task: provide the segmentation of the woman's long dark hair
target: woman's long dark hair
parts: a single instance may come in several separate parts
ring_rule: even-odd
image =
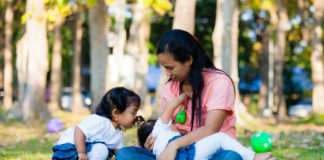
[[[225,74],[229,77],[225,72],[216,68],[215,67],[212,61],[198,42],[196,38],[186,31],[176,29],[167,32],[160,38],[157,49],[157,54],[162,54],[167,53],[173,55],[174,60],[179,62],[184,63],[192,58],[193,61],[190,70],[188,77],[188,80],[193,92],[192,103],[192,112],[191,129],[192,131],[194,121],[194,117],[197,116],[198,118],[198,126],[201,126],[201,106],[202,108],[201,97],[202,91],[204,87],[203,69],[210,69],[218,71],[220,73]]]

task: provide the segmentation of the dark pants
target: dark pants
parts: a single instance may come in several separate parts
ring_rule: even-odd
[[[137,160],[154,160],[156,159],[155,155],[151,152],[145,149],[137,147],[125,147],[123,148],[122,148],[117,152],[115,160],[130,160],[128,159]],[[221,149],[217,151],[210,160],[242,160],[242,157],[237,153],[233,151],[229,150],[223,150]]]

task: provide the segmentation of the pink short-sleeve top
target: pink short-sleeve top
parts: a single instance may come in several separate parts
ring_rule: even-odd
[[[234,88],[232,82],[229,77],[219,71],[210,69],[204,69],[203,75],[204,81],[204,87],[202,93],[202,97],[201,123],[202,127],[205,123],[208,111],[215,110],[215,109],[228,111],[220,131],[221,132],[225,133],[235,139],[236,139],[236,130],[235,125],[236,121],[235,110],[235,95]],[[176,97],[180,94],[180,82],[172,80],[166,83],[162,91],[162,98],[161,107],[163,111],[169,101]],[[189,132],[191,131],[191,123],[192,115],[191,100],[189,100],[185,111],[187,116],[186,120],[183,124],[175,123],[175,126],[179,129]],[[172,113],[171,119],[174,121],[177,113],[183,108],[180,106]],[[198,118],[195,118],[193,125],[193,130],[199,127],[197,124]]]

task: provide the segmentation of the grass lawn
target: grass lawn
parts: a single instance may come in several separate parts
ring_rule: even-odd
[[[273,154],[278,160],[287,159],[296,160],[294,159],[303,160],[324,160],[324,126],[318,124],[310,120],[298,120],[288,123],[276,125],[273,120],[269,120],[255,119],[259,124],[252,123],[248,124],[246,128],[238,127],[238,140],[245,146],[249,147],[250,139],[255,132],[261,131],[265,131],[271,134],[274,142],[272,150]],[[33,127],[17,122],[0,122],[0,160],[38,160],[42,159],[46,160],[50,159],[53,153],[51,148],[59,138],[60,133],[51,134],[47,132],[45,124]],[[64,124],[64,129],[77,124],[90,113],[87,113],[75,115],[69,112],[60,112],[53,113],[53,116],[62,120]],[[136,128],[132,128],[124,131],[125,135],[125,146],[131,145],[136,143]]]

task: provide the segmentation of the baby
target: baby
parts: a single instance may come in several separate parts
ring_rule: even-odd
[[[266,160],[271,156],[271,152],[261,153],[256,153],[253,151],[244,147],[238,142],[229,136],[221,132],[218,132],[202,139],[194,143],[189,146],[179,149],[177,154],[176,159],[198,159],[200,160],[212,158],[213,154],[220,149],[228,150],[232,150],[236,152],[245,160]],[[174,110],[180,105],[186,102],[187,98],[186,94],[182,94],[177,97],[168,103],[160,118],[156,121],[154,120],[150,120],[141,125],[138,131],[139,146],[143,147],[147,137],[151,134],[156,137],[153,148],[153,154],[158,158],[162,152],[167,146],[169,142],[175,139],[180,137],[181,135],[173,124],[170,118]]]

